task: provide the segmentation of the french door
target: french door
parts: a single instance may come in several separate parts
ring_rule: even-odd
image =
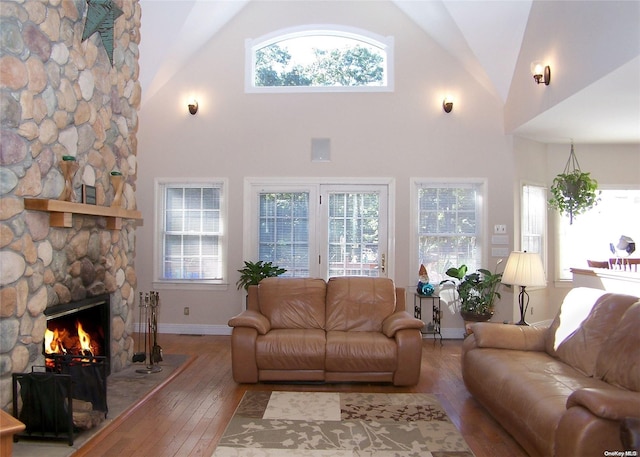
[[[332,276],[388,276],[389,253],[388,217],[389,184],[299,184],[293,183],[267,184],[262,182],[253,184],[250,224],[245,227],[254,234],[244,239],[256,239],[255,246],[248,246],[244,257],[268,261],[287,270],[286,276],[304,276],[328,278]]]
[[[364,186],[322,185],[321,190],[321,206],[319,234],[319,264],[325,277],[340,276],[387,276],[387,186]]]

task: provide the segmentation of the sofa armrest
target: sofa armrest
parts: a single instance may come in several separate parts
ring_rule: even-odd
[[[636,392],[619,389],[610,389],[584,388],[575,391],[568,397],[566,405],[568,409],[574,406],[581,406],[589,410],[592,414],[601,418],[620,421],[627,417],[637,417],[640,410],[640,395]]]
[[[231,327],[247,327],[254,328],[258,333],[263,335],[267,333],[271,328],[269,320],[264,315],[252,310],[245,310],[245,311],[229,320],[228,325]]]
[[[387,337],[392,338],[397,331],[405,329],[416,329],[420,330],[424,325],[424,322],[412,316],[407,311],[399,311],[392,314],[385,319],[382,324],[382,331]]]
[[[477,347],[508,349],[530,351],[545,351],[545,337],[548,327],[544,326],[529,326],[491,323],[484,322],[472,324],[471,326]]]

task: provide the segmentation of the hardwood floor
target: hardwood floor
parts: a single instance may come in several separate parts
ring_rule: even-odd
[[[460,357],[461,341],[445,340],[442,347],[429,339],[424,339],[421,381],[411,388],[397,388],[389,385],[371,384],[330,384],[326,385],[276,384],[239,385],[233,381],[231,373],[230,336],[191,336],[161,334],[159,340],[165,354],[192,354],[197,357],[183,372],[130,415],[107,435],[103,434],[79,449],[73,456],[137,456],[162,457],[211,456],[228,422],[246,390],[345,391],[378,392],[423,392],[436,394],[451,419],[458,428],[477,457],[509,456],[514,457],[527,457],[525,452],[466,391],[460,374]]]

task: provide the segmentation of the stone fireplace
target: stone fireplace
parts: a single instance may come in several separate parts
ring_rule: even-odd
[[[123,177],[122,209],[136,209],[135,186],[137,167],[137,114],[141,93],[138,77],[138,50],[141,10],[138,0],[113,0],[124,13],[114,21],[113,66],[109,60],[98,33],[82,41],[87,9],[87,0],[54,2],[4,0],[2,4],[3,38],[0,43],[0,121],[0,408],[10,412],[12,401],[12,373],[30,372],[33,366],[44,366],[43,346],[48,314],[56,307],[102,295],[109,296],[109,335],[107,343],[111,372],[119,371],[131,363],[134,348],[132,337],[137,279],[134,265],[136,220],[124,219],[116,229],[101,215],[73,214],[71,225],[64,227],[54,226],[48,212],[25,209],[25,199],[57,199],[65,188],[60,164],[63,156],[72,156],[79,165],[72,182],[78,203],[82,185],[94,186],[97,206],[110,207],[116,195],[109,176],[115,170]]]

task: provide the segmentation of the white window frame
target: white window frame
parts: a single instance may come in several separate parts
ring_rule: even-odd
[[[385,37],[363,29],[333,24],[316,24],[292,27],[279,30],[254,39],[245,39],[245,93],[305,93],[314,92],[318,93],[339,92],[394,92],[394,38],[390,36]],[[356,39],[381,49],[386,53],[385,66],[385,76],[386,84],[378,86],[255,86],[255,58],[257,50],[283,40],[308,36],[330,36],[343,37],[349,39]]]
[[[227,290],[229,284],[228,267],[228,238],[227,234],[228,218],[228,182],[226,178],[158,178],[154,179],[155,224],[154,235],[153,288],[158,289],[195,290]],[[165,212],[165,189],[168,185],[189,187],[208,186],[216,186],[221,189],[220,214],[220,231],[221,231],[219,248],[222,261],[221,270],[221,279],[166,279],[161,276],[164,249],[163,242],[163,232]]]
[[[244,260],[256,260],[259,251],[258,242],[259,226],[259,193],[264,192],[310,192],[310,204],[318,203],[322,186],[328,185],[363,186],[371,186],[386,185],[388,190],[386,264],[386,277],[394,278],[395,268],[395,209],[393,203],[395,199],[395,180],[391,178],[286,178],[247,177],[244,182],[244,193],[243,254]],[[310,260],[320,255],[325,256],[326,248],[321,247],[320,230],[318,226],[322,220],[320,210],[316,208],[310,211],[309,218],[310,231],[309,238]],[[321,266],[316,262],[311,261],[309,267],[309,277],[324,277],[325,261]]]
[[[410,208],[411,231],[410,236],[411,242],[410,251],[409,278],[415,278],[416,284],[420,261],[418,254],[419,220],[419,189],[426,185],[472,185],[480,187],[480,195],[478,204],[477,213],[481,219],[478,223],[477,244],[479,252],[479,264],[481,268],[489,268],[488,244],[487,235],[488,231],[486,227],[487,223],[486,205],[488,189],[488,183],[487,179],[481,178],[420,178],[414,177],[410,179],[411,185]],[[429,278],[433,283],[447,278],[444,271],[437,273],[443,276],[439,278]]]
[[[548,224],[547,215],[548,211],[547,198],[547,187],[539,183],[523,182],[521,183],[520,198],[521,219],[520,226],[520,247],[522,250],[526,250],[525,235],[524,229],[526,220],[530,215],[525,212],[525,188],[535,188],[542,191],[544,204],[541,208],[537,208],[541,211],[535,216],[541,218],[542,233],[539,234],[540,238],[540,248],[541,252],[538,253],[541,258],[545,272],[548,271]]]

